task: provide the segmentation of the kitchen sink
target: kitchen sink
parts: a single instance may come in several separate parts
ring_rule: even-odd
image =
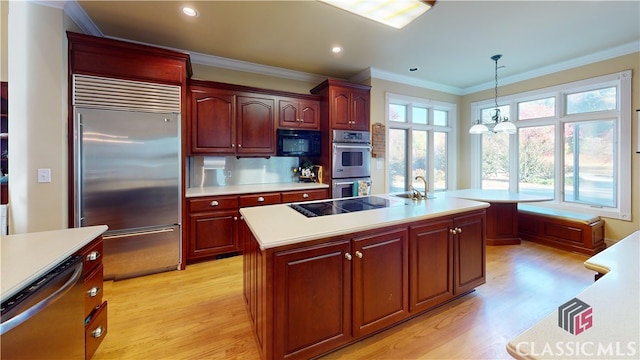
[[[408,199],[414,200],[418,200],[412,192],[406,192],[402,193],[394,193],[390,194],[391,196]],[[434,199],[435,197],[435,195],[431,194],[427,194],[427,196],[425,197],[422,198],[424,199]]]

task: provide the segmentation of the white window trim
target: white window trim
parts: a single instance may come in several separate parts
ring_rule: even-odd
[[[445,132],[449,133],[447,144],[447,190],[455,189],[457,182],[457,125],[458,121],[457,114],[457,105],[452,103],[386,92],[385,95],[385,116],[386,138],[389,139],[389,131],[392,127],[398,129],[412,129],[411,123],[389,122],[389,104],[392,103],[424,107],[429,108],[429,119],[432,120],[434,110],[448,111],[448,127],[436,126],[429,124],[420,126],[428,131],[428,136],[427,140],[429,145],[433,144],[433,131]],[[389,169],[388,157],[385,157],[384,167],[385,171],[385,192],[389,191],[388,177]],[[429,189],[434,189],[433,179],[434,179],[433,167],[429,166],[427,178]],[[428,154],[428,164],[434,164],[434,155],[432,150]],[[389,143],[387,140],[385,150],[388,155],[389,151]],[[408,114],[409,119],[413,114]]]
[[[619,180],[617,192],[617,208],[602,208],[581,204],[563,202],[562,187],[555,186],[555,200],[551,202],[540,203],[535,205],[567,210],[578,211],[600,216],[623,220],[631,221],[631,186],[631,155],[632,151],[631,140],[631,88],[632,70],[626,70],[621,72],[596,77],[555,86],[498,98],[499,106],[510,105],[509,119],[518,127],[517,110],[517,103],[530,100],[546,97],[556,96],[556,117],[560,126],[568,121],[577,121],[580,117],[588,115],[576,114],[568,115],[564,114],[564,95],[571,93],[597,88],[611,84],[618,86],[618,110],[598,113],[601,117],[612,117],[619,118],[616,150],[618,157],[616,173]],[[481,188],[482,182],[482,168],[481,136],[469,135],[471,139],[470,143],[471,175],[471,188]],[[480,116],[481,109],[494,106],[494,99],[471,103],[471,118],[468,125],[471,127]],[[510,159],[518,159],[518,138],[517,133],[512,135],[509,147],[509,153]],[[555,168],[555,183],[559,184],[562,180],[563,166],[562,161],[556,161]],[[540,120],[521,120],[529,125],[546,124],[548,117]],[[518,183],[518,176],[510,176],[509,189],[517,189]],[[510,174],[518,174],[517,161],[510,161]],[[556,138],[556,146],[561,146],[563,140]]]

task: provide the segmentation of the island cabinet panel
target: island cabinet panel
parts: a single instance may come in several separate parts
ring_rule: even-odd
[[[275,155],[276,151],[275,138],[275,100],[273,97],[244,95],[237,97],[237,113],[236,117],[237,131],[237,153],[242,154],[254,154]]]
[[[471,214],[453,218],[454,248],[454,294],[457,295],[467,292],[480,285],[485,283],[486,270],[485,247],[485,217],[481,214]]]
[[[347,342],[351,337],[351,262],[344,256],[350,252],[350,242],[346,240],[290,251],[275,253],[275,315],[275,342],[276,358],[309,358],[334,348]]]
[[[191,86],[189,90],[190,102],[191,149],[192,153],[229,154],[235,153],[235,135],[236,131],[235,112],[235,95],[227,91],[219,90],[201,86]]]
[[[290,98],[279,98],[278,103],[279,112],[278,121],[279,128],[299,128],[317,130],[320,128],[320,120],[319,101]]]
[[[453,284],[453,237],[451,232],[453,228],[453,219],[447,219],[410,227],[409,245],[410,249],[410,311],[414,313],[423,311],[438,305],[454,297]]]
[[[408,289],[408,237],[406,228],[380,232],[373,235],[353,238],[353,267],[354,325],[353,330],[356,337],[367,335],[399,321],[407,317],[409,312]]]

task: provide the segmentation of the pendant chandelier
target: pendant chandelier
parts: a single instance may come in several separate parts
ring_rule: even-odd
[[[482,120],[478,120],[469,130],[469,134],[483,134],[491,132],[496,133],[501,133],[512,134],[517,132],[515,125],[511,122],[509,122],[508,117],[502,116],[497,102],[498,94],[498,61],[503,55],[498,54],[491,57],[491,58],[495,63],[495,95],[494,99],[495,103],[495,107],[494,112],[491,118],[494,124],[486,124],[482,123]]]

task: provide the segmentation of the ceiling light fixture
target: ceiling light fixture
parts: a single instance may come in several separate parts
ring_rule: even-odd
[[[498,60],[503,56],[499,54],[490,57],[495,63],[495,106],[494,113],[491,118],[493,123],[485,124],[479,119],[469,130],[469,134],[484,134],[490,132],[512,134],[517,132],[517,129],[513,123],[508,121],[508,117],[502,116],[497,102],[498,96]]]
[[[343,50],[343,48],[338,46],[333,46],[331,50],[332,52],[338,54],[336,53],[341,53]]]
[[[402,0],[404,1],[392,0],[320,0],[320,1],[384,24],[398,29],[402,28],[433,7],[437,1],[411,0]]]
[[[198,15],[198,13],[194,8],[188,7],[182,7],[182,12],[186,15],[192,17],[194,17]]]

